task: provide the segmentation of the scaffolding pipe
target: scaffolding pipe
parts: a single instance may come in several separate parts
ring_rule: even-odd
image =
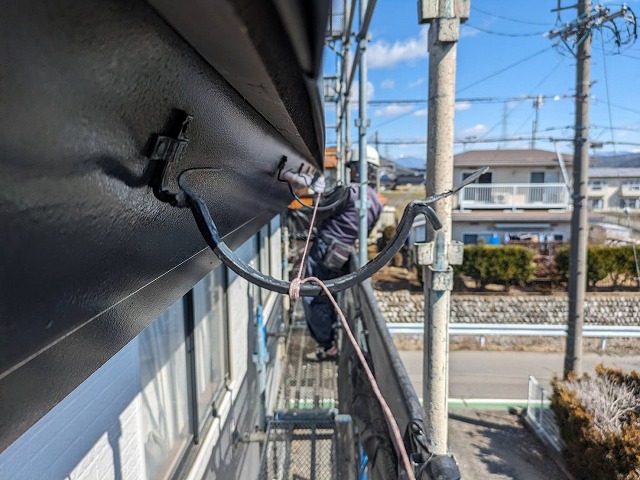
[[[364,29],[369,10],[367,6],[368,0],[360,0],[361,27],[358,43],[358,52],[360,72],[359,73],[359,117],[358,121],[359,133],[359,246],[359,266],[361,267],[367,263],[367,252],[368,222],[367,213],[368,209],[367,166],[367,128],[368,124],[367,113],[367,66],[366,59],[367,37],[366,32]],[[375,6],[375,0],[371,0],[371,4]],[[364,30],[366,35],[361,35]]]

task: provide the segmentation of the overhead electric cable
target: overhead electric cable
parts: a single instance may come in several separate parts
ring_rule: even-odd
[[[456,94],[460,93],[488,80],[517,66],[553,48],[555,46],[550,46],[526,57],[491,74],[463,88],[456,91]],[[406,117],[415,113],[424,107],[419,107],[411,110],[386,121],[372,126],[372,128],[378,128]]]
[[[538,83],[531,88],[527,96],[525,96],[525,99],[533,99],[537,98],[532,93],[537,90],[542,85],[553,75],[564,61],[564,57],[549,70],[549,71]],[[503,120],[507,120],[517,107],[523,103],[521,102],[509,110],[504,118],[492,126],[488,131],[483,134],[481,138],[487,137],[497,127],[502,124]],[[569,98],[575,98],[574,94],[569,96]]]
[[[634,113],[640,115],[640,111],[636,110],[620,105],[611,103],[612,102],[600,100],[598,98],[592,97],[592,100],[596,103],[603,103],[609,106],[613,106],[613,107]]]
[[[480,84],[505,72],[535,57],[552,49],[554,46],[550,46],[532,54],[514,63],[507,66],[468,85],[456,91],[456,94],[460,93]]]
[[[530,25],[547,26],[547,23],[543,23],[528,21],[496,14],[478,8],[472,4],[471,9],[479,13],[496,18],[513,22],[518,23]]]
[[[466,23],[465,22],[464,26],[478,31],[483,33],[500,36],[511,37],[528,37],[541,36],[546,35],[547,31],[540,32],[524,33],[514,33],[500,32],[487,29]]]

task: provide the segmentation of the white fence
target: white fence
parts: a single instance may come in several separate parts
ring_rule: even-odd
[[[464,187],[459,193],[459,206],[461,210],[477,208],[506,209],[534,209],[569,208],[569,194],[566,185],[561,183],[548,183],[546,184],[474,184]]]
[[[549,408],[550,402],[550,398],[547,392],[532,375],[529,378],[527,404],[527,409],[526,414],[527,418],[537,431],[541,435],[559,452],[563,449],[564,443],[561,439],[554,412]]]

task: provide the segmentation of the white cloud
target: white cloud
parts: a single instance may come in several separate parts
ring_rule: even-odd
[[[383,81],[382,81],[380,86],[384,89],[391,89],[395,87],[395,81],[392,79],[387,79]]]
[[[460,102],[456,102],[455,105],[455,111],[463,111],[471,109],[471,104],[470,102],[462,101]]]
[[[460,39],[474,37],[480,33],[482,33],[480,31],[473,28],[465,25],[461,25],[461,27],[459,37]]]
[[[359,101],[359,85],[357,79],[354,79],[351,90],[351,95],[350,100],[352,108],[358,108],[357,105]],[[372,82],[367,82],[367,100],[370,100],[374,98],[375,88]]]
[[[403,62],[408,62],[428,56],[428,31],[427,27],[423,27],[417,37],[413,37],[403,41],[396,41],[391,44],[383,39],[374,42],[367,48],[367,60],[369,68],[386,68],[391,67]]]
[[[405,105],[391,104],[378,109],[374,111],[374,116],[395,116],[410,112],[414,108],[410,105]]]
[[[472,127],[460,131],[458,136],[462,138],[478,136],[483,134],[487,132],[488,128],[485,124],[477,124]]]
[[[424,83],[427,79],[426,77],[420,77],[413,81],[408,84],[408,88],[414,88]]]
[[[414,114],[414,115],[419,117],[423,117],[428,115],[428,111],[425,107],[424,109],[417,110]]]

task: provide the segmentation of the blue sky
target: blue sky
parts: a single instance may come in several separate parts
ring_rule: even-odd
[[[573,138],[574,99],[561,97],[575,94],[575,60],[566,48],[552,47],[557,42],[542,35],[556,27],[556,22],[568,22],[576,18],[576,9],[562,11],[560,20],[551,10],[557,6],[557,0],[471,0],[471,17],[462,28],[458,48],[456,126],[456,139],[494,139],[525,136],[530,139],[535,111],[532,100],[522,100],[517,97],[536,95],[559,96],[545,100],[539,111],[537,148],[555,149],[549,138],[564,139]],[[369,100],[426,99],[428,90],[427,26],[418,25],[416,1],[411,0],[378,0],[370,30],[372,36],[368,52]],[[591,67],[592,91],[591,116],[591,140],[612,142],[609,114],[610,110],[614,141],[631,143],[615,146],[617,152],[640,151],[640,40],[616,53],[609,36],[604,37],[605,57],[601,33],[597,31],[594,36]],[[393,103],[385,105],[369,105],[370,139],[377,131],[381,142],[423,140],[426,134],[426,104],[411,105]],[[426,158],[426,145],[380,145],[381,153],[391,158],[411,157]],[[529,140],[516,142],[467,144],[466,149],[529,148]],[[325,58],[325,73],[331,76],[335,59],[328,49]],[[479,103],[465,100],[486,97],[498,100],[513,99],[506,102]],[[327,104],[327,125],[334,125],[334,110]],[[558,143],[562,152],[571,153],[572,145],[563,140]],[[640,15],[640,0],[634,0],[626,3]],[[335,132],[327,129],[327,145],[335,144]],[[613,152],[614,146],[604,145],[598,152]],[[605,2],[612,10],[616,11],[621,3]],[[575,0],[562,0],[563,5],[574,5]],[[352,142],[356,142],[356,128],[352,126]],[[466,147],[456,144],[456,153]],[[358,116],[355,104],[353,117]]]

